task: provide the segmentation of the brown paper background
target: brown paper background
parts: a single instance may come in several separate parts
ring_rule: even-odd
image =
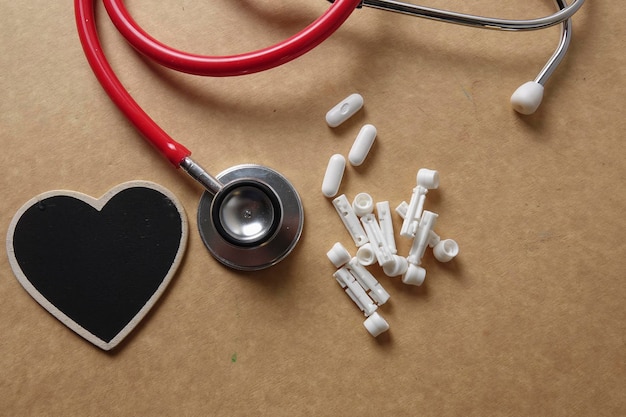
[[[196,209],[201,190],[149,147],[104,94],[88,67],[76,35],[71,2],[0,0],[0,163],[0,223],[3,236],[14,213],[29,199],[47,190],[70,189],[98,197],[119,183],[137,179],[154,181],[175,192],[187,210],[191,229],[187,253],[174,281],[144,322],[112,354],[101,351],[70,331],[38,305],[15,280],[4,250],[0,253],[0,415],[7,416],[187,415],[192,416],[626,416],[626,219],[626,157],[624,109],[626,104],[625,8],[607,0],[589,0],[574,20],[574,39],[568,56],[547,86],[544,102],[537,114],[524,118],[511,111],[507,100],[518,85],[533,78],[557,45],[558,29],[524,33],[505,33],[446,25],[370,9],[358,10],[333,37],[310,53],[282,67],[259,74],[223,79],[193,77],[163,69],[139,57],[119,36],[98,4],[103,45],[117,74],[142,106],[167,132],[194,151],[194,158],[215,174],[239,163],[260,163],[280,170],[299,189],[307,215],[301,244],[287,260],[263,273],[243,274],[219,266],[206,251],[196,231]],[[462,252],[451,264],[440,264],[428,253],[424,261],[428,273],[423,287],[410,287],[373,269],[392,299],[379,310],[392,328],[376,340],[361,327],[364,318],[332,278],[333,268],[324,255],[336,240],[354,249],[330,202],[319,191],[326,164],[331,153],[347,154],[362,123],[376,124],[380,135],[365,165],[347,168],[341,191],[351,197],[363,190],[394,205],[409,198],[419,167],[439,169],[442,187],[428,194],[427,208],[439,213],[437,233],[458,240]],[[174,0],[166,2],[128,2],[133,16],[154,36],[179,48],[209,54],[230,54],[267,46],[298,31],[329,7],[322,1],[215,0],[207,2]],[[551,1],[431,0],[427,5],[509,18],[534,17],[552,12]],[[353,91],[365,96],[365,109],[339,129],[329,129],[324,122],[325,111]],[[409,241],[397,239],[402,253],[408,251]]]

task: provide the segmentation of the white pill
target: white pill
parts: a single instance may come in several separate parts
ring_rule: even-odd
[[[326,123],[331,127],[337,127],[343,123],[361,109],[363,106],[364,101],[362,96],[358,93],[354,93],[343,100],[326,113]]]
[[[334,197],[338,192],[344,173],[346,162],[345,158],[340,154],[335,154],[330,157],[322,184],[322,193],[327,197]]]
[[[363,163],[369,152],[375,140],[377,133],[377,129],[372,124],[367,124],[362,127],[357,136],[348,155],[348,159],[353,166],[359,166]]]

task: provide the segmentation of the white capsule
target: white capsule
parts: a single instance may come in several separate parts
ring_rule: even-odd
[[[409,205],[406,201],[402,201],[396,208],[396,213],[403,219],[405,219],[406,218],[409,206]]]
[[[377,133],[377,129],[372,124],[366,124],[360,130],[353,144],[348,156],[349,163],[354,166],[359,166],[363,163],[369,152],[375,140]]]
[[[370,297],[366,291],[345,266],[336,271],[333,275],[337,281],[364,314],[364,315],[368,317],[374,313],[378,307]]]
[[[362,217],[373,212],[374,207],[374,203],[373,199],[369,194],[365,193],[358,193],[353,201],[352,207],[355,213],[358,217]]]
[[[376,256],[374,252],[370,243],[366,243],[358,249],[357,254],[356,252],[356,257],[360,264],[367,266],[372,265],[377,261]]]
[[[322,185],[322,193],[327,197],[334,197],[338,192],[343,176],[346,164],[345,158],[339,154],[335,154],[330,157],[324,177]]]
[[[426,270],[419,266],[415,265],[411,263],[408,263],[407,271],[403,274],[402,281],[405,284],[417,286],[421,286],[425,279],[426,274]]]
[[[428,189],[437,189],[439,186],[439,175],[438,171],[424,168],[418,170],[417,177],[416,175],[417,184],[424,187]]]
[[[449,262],[458,255],[459,251],[459,247],[456,241],[450,239],[446,239],[440,241],[434,246],[433,251],[435,257],[438,261],[443,262]]]
[[[328,258],[335,267],[339,268],[349,262],[352,258],[346,248],[339,242],[336,242],[333,246],[327,253]]]
[[[383,305],[389,300],[390,296],[371,273],[359,262],[357,258],[353,258],[346,266],[355,278],[364,289],[369,292],[369,296],[379,305]]]
[[[331,127],[337,127],[343,123],[357,112],[363,107],[364,100],[360,94],[354,93],[340,102],[327,112],[326,119],[327,124]]]
[[[399,276],[405,274],[408,268],[408,262],[407,258],[402,257],[398,255],[393,255],[393,259],[394,261],[383,266],[383,270],[386,275],[390,277],[394,277]]]
[[[361,217],[361,223],[362,223],[378,262],[381,267],[388,263],[394,262],[393,257],[389,248],[386,244],[384,237],[375,216],[371,213]]]
[[[356,246],[360,247],[369,242],[369,240],[360,222],[349,203],[345,194],[343,194],[333,200],[332,202],[335,208]]]
[[[426,247],[427,247],[431,238],[431,232],[435,225],[438,217],[438,214],[428,211],[424,211],[420,220],[418,228],[411,247],[409,251],[408,262],[419,266],[424,255]]]
[[[367,318],[363,323],[365,327],[372,336],[376,337],[383,333],[389,329],[389,325],[386,321],[381,315],[375,312]]]
[[[400,232],[401,237],[414,238],[418,228],[420,219],[422,214],[425,201],[425,197],[428,192],[428,189],[418,184],[413,190],[410,202],[407,206],[405,211],[402,206],[404,213],[400,215],[403,217],[403,223]]]
[[[376,207],[378,216],[379,223],[382,232],[385,239],[385,242],[389,248],[391,253],[395,255],[397,253],[397,249],[395,241],[393,226],[390,210],[389,202],[386,201],[376,203]]]

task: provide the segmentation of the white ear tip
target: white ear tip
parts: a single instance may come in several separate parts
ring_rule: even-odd
[[[539,83],[533,81],[529,81],[519,87],[513,94],[510,99],[513,109],[519,113],[526,115],[529,115],[534,113],[542,102],[544,87]]]

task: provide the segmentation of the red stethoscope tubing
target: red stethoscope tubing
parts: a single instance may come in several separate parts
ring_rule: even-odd
[[[198,75],[213,76],[231,76],[240,75],[263,71],[283,64],[300,56],[317,46],[341,26],[361,2],[361,0],[338,0],[323,14],[315,21],[298,33],[287,39],[275,45],[248,53],[220,57],[191,54],[174,49],[158,41],[145,32],[131,17],[125,7],[123,0],[102,0],[112,21],[120,33],[139,51],[162,65],[179,71]]]
[[[93,71],[102,86],[112,100],[148,141],[154,145],[170,162],[176,166],[185,158],[192,154],[188,149],[174,140],[150,118],[130,95],[121,83],[110,66],[102,50],[96,27],[93,0],[75,0],[75,9],[76,21],[79,35],[84,52]]]
[[[192,74],[214,76],[230,76],[247,74],[261,71],[278,66],[296,58],[309,51],[318,45],[340,27],[362,0],[336,0],[322,16],[297,34],[273,46],[243,54],[219,57],[191,54],[171,48],[153,38],[139,27],[130,16],[124,6],[122,0],[104,0],[105,6],[114,24],[126,39],[140,52],[166,67]],[[188,149],[173,139],[150,118],[130,95],[116,76],[103,53],[95,23],[94,0],[75,0],[75,14],[78,31],[85,55],[97,78],[112,100],[143,135],[152,144],[177,168],[182,160],[192,154]]]

